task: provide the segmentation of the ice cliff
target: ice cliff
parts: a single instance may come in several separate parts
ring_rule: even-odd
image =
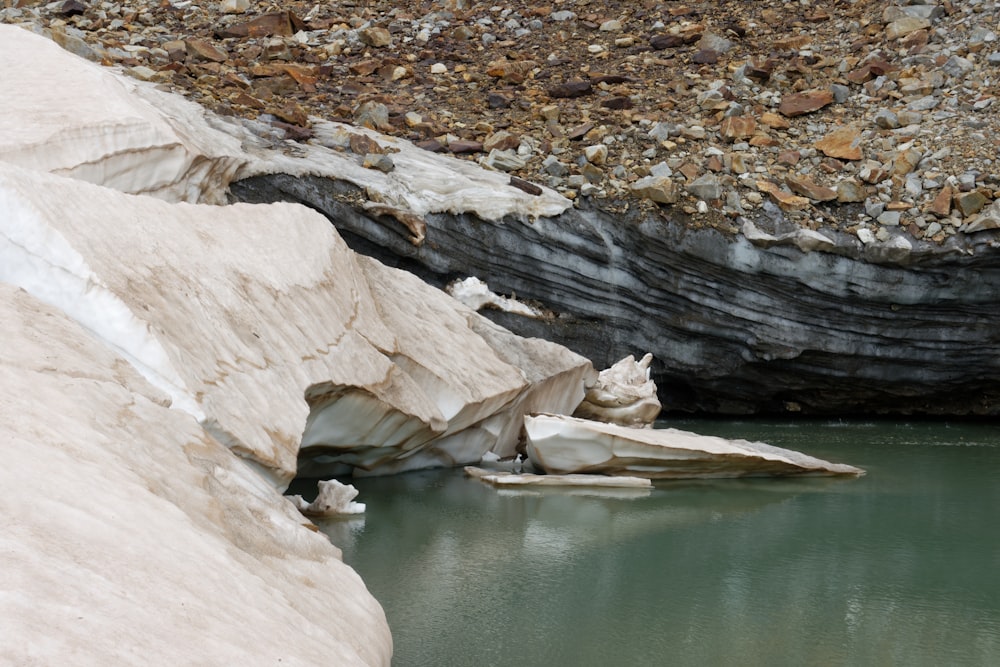
[[[455,209],[528,218],[564,209],[560,196],[500,192],[494,175],[474,170],[444,180],[442,167],[414,148],[400,150],[394,175],[364,169],[329,149],[307,154],[207,115],[197,106],[71,56],[44,39],[14,27],[0,26],[5,95],[0,100],[0,375],[0,431],[9,448],[0,512],[12,528],[2,537],[9,560],[2,573],[0,657],[11,664],[85,662],[247,664],[388,664],[392,644],[381,609],[332,546],[279,493],[298,471],[376,473],[478,461],[485,452],[514,453],[525,411],[572,412],[594,375],[590,362],[558,345],[512,335],[416,277],[353,254],[324,216],[297,204],[219,206],[231,179],[269,172],[352,173],[381,193],[379,206],[398,215]]]

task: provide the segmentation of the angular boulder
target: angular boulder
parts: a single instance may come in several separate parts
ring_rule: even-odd
[[[724,478],[766,476],[799,476],[862,475],[864,471],[853,466],[832,463],[797,452],[760,443],[700,435],[675,429],[635,429],[563,416],[539,415],[525,418],[528,455],[534,465],[551,474],[591,473],[645,477],[653,479]]]

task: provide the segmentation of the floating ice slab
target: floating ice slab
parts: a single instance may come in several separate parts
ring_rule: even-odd
[[[562,416],[539,415],[525,419],[528,442],[527,451],[532,462],[541,469],[553,474],[598,473],[613,475],[630,475],[652,478],[709,478],[804,475],[862,475],[865,471],[849,465],[832,463],[797,452],[768,445],[764,443],[700,435],[675,429],[638,429]]]
[[[492,471],[471,466],[467,466],[464,470],[467,475],[499,487],[534,486],[563,487],[606,487],[647,488],[651,486],[651,481],[647,478],[622,476],[612,476],[596,474],[547,474],[543,475],[528,473],[518,474],[499,471]]]

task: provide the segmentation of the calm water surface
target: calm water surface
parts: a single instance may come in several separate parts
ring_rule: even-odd
[[[1000,665],[1000,427],[983,425],[809,422],[790,423],[673,421],[670,425],[698,432],[755,439],[868,469],[861,479],[777,479],[659,482],[651,492],[498,491],[452,470],[354,481],[369,509],[363,521],[324,523],[324,528],[383,605],[394,634],[396,666],[414,666],[773,665]]]

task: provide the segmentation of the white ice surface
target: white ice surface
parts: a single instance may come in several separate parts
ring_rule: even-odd
[[[468,277],[461,280],[457,280],[447,286],[446,290],[451,296],[470,308],[477,311],[487,307],[491,307],[506,312],[528,317],[544,317],[542,312],[512,298],[502,296],[490,291],[487,283],[475,277]]]
[[[279,493],[209,435],[188,414],[163,407],[161,395],[126,362],[68,317],[19,289],[0,283],[0,441],[5,462],[0,468],[0,554],[0,665],[108,665],[145,667],[151,665],[389,665],[392,645],[384,614],[357,574],[340,560],[338,550],[323,535],[304,528],[305,521]]]
[[[163,347],[150,333],[148,324],[137,319],[129,308],[115,295],[109,291],[76,250],[71,247],[62,235],[45,221],[44,216],[22,192],[23,184],[13,177],[19,170],[0,162],[0,228],[0,281],[20,287],[40,300],[64,312],[125,357],[153,384],[170,396],[173,407],[184,411],[202,421],[206,416],[172,365]]]
[[[772,446],[764,443],[701,435],[676,429],[640,429],[558,415],[537,415],[524,418],[528,442],[527,451],[534,464],[549,473],[562,474],[583,472],[613,474],[627,474],[655,478],[708,478],[802,474],[829,475],[837,474],[854,475],[863,474],[863,470],[848,465],[832,463],[795,451]]]

